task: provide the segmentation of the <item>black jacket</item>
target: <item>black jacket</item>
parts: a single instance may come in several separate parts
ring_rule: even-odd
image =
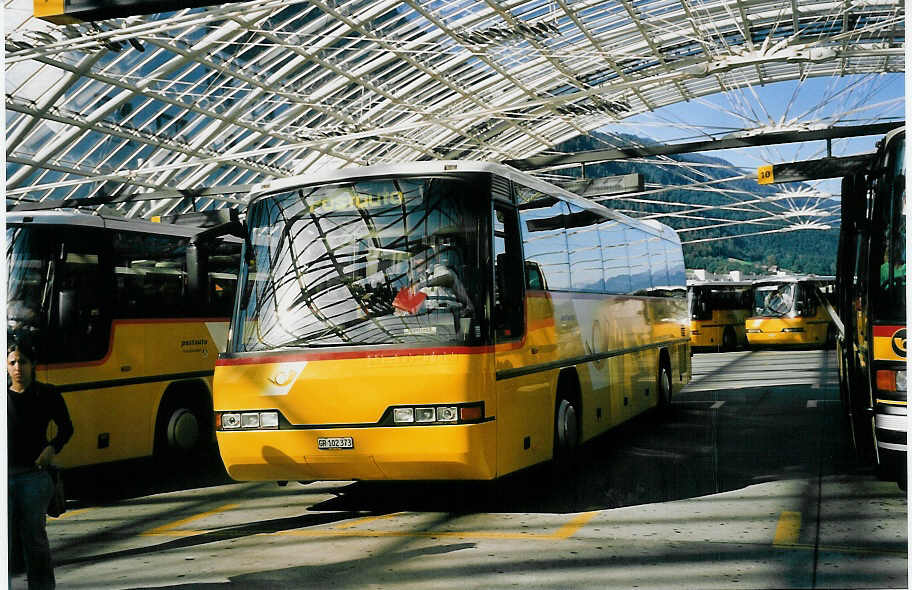
[[[31,468],[48,443],[52,445],[56,453],[60,452],[74,432],[73,425],[61,393],[55,386],[34,381],[24,392],[18,393],[8,389],[8,468]],[[48,425],[51,421],[55,422],[57,429],[56,436],[48,442],[47,435]]]

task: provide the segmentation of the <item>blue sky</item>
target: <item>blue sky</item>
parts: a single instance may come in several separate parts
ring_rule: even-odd
[[[904,118],[904,74],[895,74],[814,78],[801,82],[793,81],[748,88],[678,104],[626,119],[622,124],[608,129],[652,138],[660,142],[697,141],[708,139],[700,130],[719,137],[740,129],[781,122],[829,126],[833,124],[854,125]],[[722,158],[749,172],[764,164],[820,158],[826,155],[826,141],[708,152],[711,156]],[[878,137],[833,140],[832,147],[834,157],[874,151]],[[839,194],[839,181],[822,181],[818,186],[822,191]]]
[[[903,118],[904,77],[902,73],[863,77],[819,78],[799,82],[785,82],[706,97],[700,100],[677,104],[628,119],[617,130],[671,142],[683,139],[702,140],[697,131],[680,128],[681,125],[692,125],[719,135],[739,129],[753,127],[758,123],[785,121],[828,124],[835,119],[840,125],[860,124],[882,120],[886,117]],[[755,168],[765,159],[779,155],[786,159],[794,155],[804,159],[815,157],[814,153],[825,149],[825,142],[815,142],[811,144],[719,151],[712,154],[748,168]],[[872,150],[877,137],[833,141],[834,155],[848,155]]]

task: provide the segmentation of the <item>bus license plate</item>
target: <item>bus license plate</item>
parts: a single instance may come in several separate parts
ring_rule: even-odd
[[[318,449],[322,450],[343,449],[353,449],[353,437],[320,437],[318,440]]]

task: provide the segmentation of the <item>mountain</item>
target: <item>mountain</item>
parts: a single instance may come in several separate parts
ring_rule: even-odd
[[[747,273],[766,274],[773,268],[802,274],[835,275],[838,229],[824,230],[806,230],[722,239],[683,244],[686,268],[701,268],[717,274],[739,269]],[[662,216],[660,221],[678,230],[683,242],[770,230],[780,226],[757,224],[755,228],[741,224],[691,232],[681,231],[690,228],[758,218],[745,212],[722,209],[711,209],[701,214],[714,220]],[[693,183],[682,177],[677,167],[619,161],[586,165],[586,177],[592,178],[638,172],[643,175],[646,186],[653,184],[669,187]],[[555,146],[558,152],[576,152],[625,145],[648,145],[656,142],[631,135],[612,137],[597,132],[584,136],[579,136]],[[701,205],[732,205],[737,200],[720,192],[709,192],[690,189],[674,189],[642,196],[644,200]],[[676,162],[700,164],[708,180],[732,177],[734,166],[726,160],[698,154],[670,156]],[[741,201],[775,194],[780,190],[773,186],[758,184],[753,178],[712,184],[711,186],[729,191]],[[634,216],[652,212],[683,211],[684,207],[615,200],[603,201],[606,206],[624,210]],[[579,176],[579,168],[560,171],[564,175]],[[795,199],[796,205],[802,206],[801,199]],[[770,204],[759,205],[769,210]]]

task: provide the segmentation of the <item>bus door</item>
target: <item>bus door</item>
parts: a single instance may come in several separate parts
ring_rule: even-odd
[[[43,364],[46,368],[46,380],[60,387],[76,430],[60,457],[60,463],[64,466],[98,461],[98,449],[106,449],[110,444],[109,428],[105,423],[123,421],[123,415],[117,412],[98,411],[98,397],[117,389],[105,386],[106,382],[124,377],[110,368],[109,356],[111,332],[111,287],[110,248],[103,230],[83,227],[55,228],[52,254],[52,286],[48,300],[48,325],[42,338]]]
[[[492,321],[494,334],[496,378],[497,455],[498,473],[506,473],[546,459],[550,456],[551,403],[544,372],[536,372],[534,346],[527,342],[525,282],[519,225],[516,210],[510,205],[495,203],[492,212],[492,238],[494,275]],[[543,408],[547,408],[548,419],[543,421]]]
[[[51,302],[50,330],[45,343],[49,361],[53,363],[87,363],[101,360],[108,351],[110,331],[110,309],[109,260],[101,233],[92,229],[80,230],[64,230],[56,251],[54,274],[54,297]]]

